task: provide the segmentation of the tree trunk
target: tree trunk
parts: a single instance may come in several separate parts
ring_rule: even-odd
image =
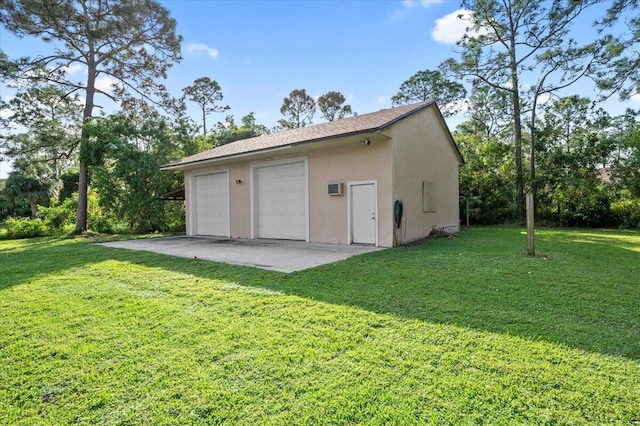
[[[32,219],[36,219],[37,217],[38,206],[36,201],[32,199],[29,200],[29,201],[31,212],[31,217]]]
[[[523,213],[524,195],[524,186],[522,156],[522,136],[521,109],[519,91],[519,84],[516,55],[515,36],[511,37],[510,61],[512,92],[514,131],[514,152],[516,172],[516,219],[521,222],[524,217]]]
[[[203,105],[202,112],[203,130],[203,134],[206,139],[207,134],[206,119],[206,113],[205,108]]]
[[[535,149],[535,128],[536,120],[537,98],[537,93],[534,98],[533,103],[531,115],[531,124],[530,147],[530,170],[531,188],[531,192],[533,195],[533,202],[534,214],[535,212],[535,202],[537,193],[536,176]]]
[[[83,113],[83,127],[81,137],[79,155],[78,201],[77,218],[75,233],[81,233],[87,231],[87,222],[88,218],[87,209],[88,181],[88,134],[86,125],[91,118],[94,105],[95,87],[95,81],[97,74],[95,64],[89,60],[85,107]]]

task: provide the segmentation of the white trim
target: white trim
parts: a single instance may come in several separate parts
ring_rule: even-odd
[[[352,239],[351,227],[352,225],[351,207],[352,189],[353,186],[364,185],[374,185],[374,194],[375,228],[375,235],[374,239],[376,248],[379,246],[379,242],[378,238],[379,234],[378,227],[379,220],[378,207],[378,199],[377,180],[367,180],[363,181],[357,181],[347,182],[347,204],[348,208],[347,215],[347,230],[348,234],[347,237],[347,241],[349,245],[353,244]]]
[[[195,204],[196,196],[195,197],[196,189],[196,177],[201,176],[217,174],[225,174],[227,191],[227,204],[226,237],[231,238],[230,222],[231,210],[229,176],[229,167],[221,167],[221,168],[201,170],[194,172],[188,172],[189,182],[188,207],[188,221],[189,225],[187,231],[187,235],[192,236],[196,235],[197,229],[196,225],[197,221]]]
[[[254,170],[264,167],[278,166],[302,162],[304,163],[305,195],[305,241],[309,243],[309,230],[310,226],[309,215],[309,181],[308,160],[308,156],[302,156],[298,157],[294,157],[269,161],[250,163],[250,206],[251,212],[251,239],[256,239],[258,235],[258,225],[257,227],[258,218],[256,210],[257,202],[256,198],[258,194],[255,190],[257,186],[257,174]]]

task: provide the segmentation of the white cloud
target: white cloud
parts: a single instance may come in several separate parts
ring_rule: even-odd
[[[459,9],[436,20],[436,24],[434,29],[432,32],[432,37],[435,41],[446,44],[453,44],[462,39],[465,34],[473,36],[483,33],[483,31],[477,32],[470,30],[472,17],[472,11],[464,9]]]
[[[537,103],[541,105],[546,104],[551,100],[551,95],[547,93],[543,94],[542,94],[537,97]]]
[[[194,56],[201,56],[205,54],[211,58],[216,59],[219,55],[219,51],[216,49],[210,47],[205,44],[201,43],[189,43],[186,48],[186,52]]]
[[[84,66],[80,64],[72,64],[65,67],[64,66],[64,71],[66,75],[72,75],[80,72],[84,70]]]
[[[0,109],[0,118],[7,119],[11,117],[13,115],[14,111],[9,108],[2,108],[4,109]]]
[[[377,98],[377,102],[381,104],[383,104],[387,102],[388,100],[389,99],[385,96],[381,96]]]
[[[400,3],[406,8],[413,8],[419,6],[426,8],[430,6],[435,4],[439,4],[444,2],[444,0],[404,0]]]
[[[630,97],[631,102],[638,103],[640,103],[640,93],[636,93]]]
[[[111,93],[113,90],[113,85],[117,83],[119,81],[112,77],[108,76],[101,76],[103,77],[98,77],[95,82],[95,86],[97,89],[107,93]]]

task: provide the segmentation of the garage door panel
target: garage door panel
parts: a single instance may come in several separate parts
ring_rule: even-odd
[[[226,172],[195,176],[195,235],[228,236],[229,213],[228,194],[228,181]]]
[[[306,171],[305,162],[297,162],[288,164],[260,167],[256,169],[257,175],[256,181],[257,187],[257,213],[258,238],[265,238],[305,240],[307,224],[306,191]]]

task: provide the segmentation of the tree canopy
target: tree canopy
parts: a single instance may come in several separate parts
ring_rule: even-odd
[[[283,116],[283,118],[278,121],[279,125],[286,129],[290,129],[304,127],[313,123],[313,119],[316,109],[316,102],[311,96],[307,94],[305,89],[294,89],[283,101],[280,111]]]
[[[50,54],[33,58],[18,58],[2,68],[14,78],[28,83],[46,81],[56,85],[67,94],[80,93],[84,96],[83,122],[87,123],[93,114],[97,94],[102,95],[125,106],[132,94],[154,96],[158,103],[169,99],[163,86],[157,83],[157,79],[166,77],[166,70],[180,59],[180,49],[181,37],[175,34],[176,21],[169,16],[168,10],[154,0],[67,0],[51,1],[29,0],[3,0],[0,12],[0,22],[10,31],[20,37],[36,37],[55,46]],[[83,126],[79,147],[79,192],[76,231],[80,232],[87,229],[87,208],[88,166],[86,156],[88,144],[88,134]],[[113,80],[112,91],[101,90],[96,84],[99,76]],[[75,66],[79,66],[85,77],[84,82],[78,82],[69,71]]]
[[[185,98],[197,104],[201,110],[202,118],[203,134],[206,138],[207,134],[206,117],[213,112],[222,112],[229,109],[228,105],[224,106],[219,104],[223,98],[222,90],[218,83],[208,77],[200,77],[194,81],[192,85],[188,86],[183,89],[183,93]]]
[[[353,113],[350,105],[345,105],[346,99],[341,92],[334,91],[330,91],[318,97],[317,104],[323,117],[328,121],[334,121],[338,119],[341,119]]]
[[[472,27],[475,32],[468,32],[459,44],[459,59],[449,59],[443,64],[446,71],[461,78],[469,77],[497,91],[509,93],[513,125],[514,154],[516,173],[516,218],[522,219],[524,206],[523,139],[522,112],[527,109],[532,112],[532,119],[535,123],[535,107],[539,96],[570,85],[585,74],[589,70],[588,62],[581,60],[586,56],[595,54],[595,46],[579,46],[568,34],[574,21],[589,7],[595,4],[600,0],[556,0],[549,2],[534,2],[514,0],[465,0],[462,6],[472,11]],[[533,89],[529,99],[522,83],[525,73],[529,78],[535,69]],[[558,74],[556,79],[548,78],[554,73]]]
[[[418,72],[402,83],[397,94],[392,97],[392,102],[394,106],[402,105],[430,100],[435,101],[445,117],[455,114],[463,109],[463,102],[466,95],[466,90],[463,85],[455,81],[448,80],[440,70],[423,70]]]

